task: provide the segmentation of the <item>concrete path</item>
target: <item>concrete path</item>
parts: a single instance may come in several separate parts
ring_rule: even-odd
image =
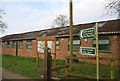
[[[0,68],[0,81],[2,80],[2,68]]]
[[[15,73],[2,68],[0,68],[0,78],[5,79],[30,79],[30,78],[23,76],[20,75]]]

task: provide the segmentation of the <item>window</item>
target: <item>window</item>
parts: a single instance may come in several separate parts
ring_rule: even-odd
[[[7,48],[10,48],[10,42],[8,40],[7,44]]]
[[[5,48],[5,42],[2,42],[2,48]]]
[[[60,40],[56,40],[56,50],[59,51],[60,51]]]
[[[12,44],[12,48],[16,48],[16,41],[13,41]]]
[[[102,39],[99,39],[99,52],[110,52],[110,42],[109,38],[104,39],[106,38]],[[96,47],[96,40],[94,38],[93,43],[93,47]]]
[[[19,49],[23,49],[23,41],[19,41]]]
[[[26,46],[27,49],[32,49],[32,40],[28,40]]]
[[[80,47],[80,40],[73,40],[73,51],[79,51]],[[68,50],[70,50],[70,40],[68,43]]]

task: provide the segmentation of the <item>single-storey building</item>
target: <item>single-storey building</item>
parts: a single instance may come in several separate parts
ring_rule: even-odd
[[[8,54],[16,56],[34,57],[36,57],[36,38],[39,37],[55,37],[56,39],[56,58],[64,60],[70,53],[69,48],[70,45],[69,40],[69,26],[65,26],[67,27],[61,27],[49,29],[34,31],[23,33],[8,35],[5,36],[1,38],[2,40],[0,44],[1,48],[0,51],[2,51],[2,54]],[[98,24],[99,44],[99,53],[100,57],[114,58],[118,58],[120,54],[120,48],[119,50],[120,44],[120,29],[119,22],[120,24],[120,19],[117,19],[115,20],[102,21],[98,22]],[[95,41],[95,39],[80,40],[79,34],[80,30],[84,30],[83,29],[95,27],[95,22],[91,23],[82,24],[74,25],[73,28],[73,52],[76,56],[83,57],[83,56],[90,57],[95,57],[91,55],[81,54],[80,55],[79,48],[82,47],[94,47],[96,46]],[[43,55],[40,55],[41,58],[43,58]]]

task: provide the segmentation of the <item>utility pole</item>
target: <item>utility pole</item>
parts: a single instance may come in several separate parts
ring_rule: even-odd
[[[70,6],[69,5],[70,9],[70,27],[69,31],[70,35],[70,57],[72,57],[73,53],[73,19],[72,6],[72,0],[70,0],[69,4]],[[72,62],[72,60],[69,61]]]

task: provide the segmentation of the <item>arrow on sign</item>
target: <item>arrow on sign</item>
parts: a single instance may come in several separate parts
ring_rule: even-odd
[[[95,34],[96,36],[95,32],[95,28],[87,28],[89,29],[84,29],[80,31],[80,38],[82,39],[86,39],[95,38]]]
[[[95,55],[96,53],[96,48],[90,47],[80,47],[80,54],[86,54]]]

